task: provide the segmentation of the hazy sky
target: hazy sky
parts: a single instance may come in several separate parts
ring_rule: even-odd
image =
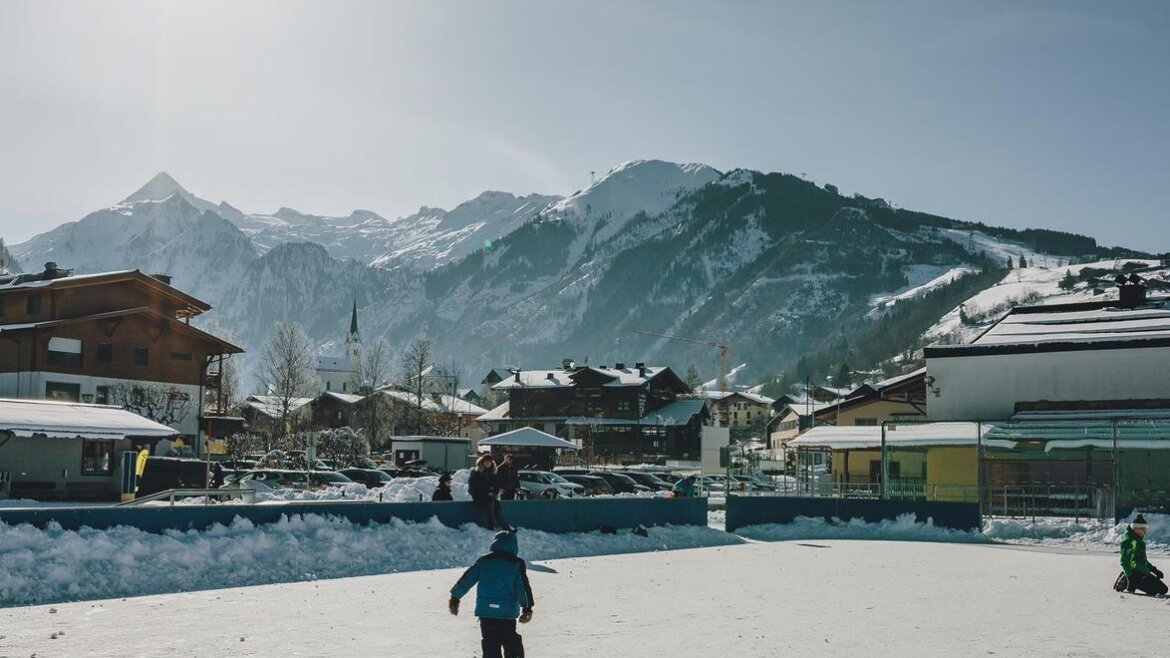
[[[945,2],[851,2],[525,1],[108,1],[0,0],[0,235],[12,243],[122,199],[160,170],[168,171],[193,193],[255,213],[290,206],[306,212],[341,215],[360,207],[395,217],[424,205],[450,207],[487,189],[567,194],[588,184],[589,174],[638,157],[796,173],[916,209],[1000,225],[1048,227],[1091,234],[1104,243],[1170,251],[1170,2]]]

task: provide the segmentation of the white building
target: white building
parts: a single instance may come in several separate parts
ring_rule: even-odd
[[[1007,420],[1018,412],[1092,408],[1125,410],[1170,406],[1170,298],[1147,299],[1142,283],[1134,277],[1122,286],[1121,300],[1027,307],[1017,307],[970,344],[926,347],[927,372],[926,381],[927,413],[931,420]]]
[[[355,299],[352,311],[350,329],[345,341],[345,356],[318,356],[316,371],[322,391],[329,391],[341,393],[357,393],[360,388],[361,368],[363,356],[363,347],[358,327],[356,301]]]

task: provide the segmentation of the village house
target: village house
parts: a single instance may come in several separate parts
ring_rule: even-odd
[[[191,319],[211,309],[209,305],[171,286],[169,277],[132,270],[80,275],[49,262],[42,272],[0,276],[0,397],[31,398],[113,405],[127,409],[173,428],[197,454],[204,452],[201,439],[210,423],[227,412],[219,375],[225,359],[243,349],[191,325]]]
[[[691,390],[669,367],[648,366],[643,363],[577,367],[567,359],[558,370],[515,370],[491,387],[493,391],[507,394],[508,400],[478,419],[486,432],[493,435],[525,427],[534,427],[554,436],[577,442],[583,448],[583,458],[628,459],[638,461],[657,458],[696,460],[700,459],[702,428],[709,415],[706,400],[685,397]]]
[[[815,425],[830,424],[841,426],[875,426],[887,421],[902,421],[926,418],[925,367],[915,371],[871,384],[864,384],[856,388],[845,397],[825,404],[814,413]]]
[[[732,440],[745,440],[751,438],[766,440],[766,427],[772,415],[774,400],[764,396],[747,392],[708,391],[704,394],[711,401],[711,412],[715,426],[729,428]]]

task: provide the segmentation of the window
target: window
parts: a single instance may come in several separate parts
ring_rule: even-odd
[[[147,347],[143,346],[135,346],[134,351],[134,361],[135,365],[146,366],[149,362],[149,351]]]
[[[331,390],[331,383],[330,381],[326,381],[326,390],[329,391]]]
[[[856,418],[854,422],[854,426],[874,426],[878,425],[877,418]]]
[[[39,294],[30,294],[26,299],[26,313],[29,315],[36,315],[40,313],[42,308],[42,295],[38,293]]]
[[[183,361],[191,361],[193,358],[192,352],[188,351],[171,351],[170,354],[171,359]]]
[[[57,337],[53,337],[49,340],[47,358],[48,364],[57,366],[78,367],[82,366],[82,340]]]
[[[80,384],[76,384],[46,381],[45,398],[53,400],[60,400],[77,402],[80,401]]]
[[[109,404],[110,397],[109,394],[110,386],[97,386],[95,389],[95,395],[94,404]]]
[[[111,363],[113,359],[113,346],[109,343],[99,343],[97,350],[97,361],[100,363]]]
[[[112,474],[114,442],[106,440],[82,440],[82,464],[81,471],[82,475],[108,475]]]

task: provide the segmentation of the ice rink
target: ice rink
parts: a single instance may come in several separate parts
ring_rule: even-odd
[[[1165,600],[1117,594],[1109,588],[1118,571],[1116,555],[1054,548],[888,541],[808,540],[557,560],[531,564],[530,573],[537,601],[533,623],[521,627],[529,656],[583,657],[664,655],[757,657],[774,656],[1170,656],[1170,604]],[[478,656],[478,631],[468,605],[458,619],[446,613],[446,593],[460,572],[451,569],[0,610],[0,656],[49,658],[102,657],[351,656]]]

